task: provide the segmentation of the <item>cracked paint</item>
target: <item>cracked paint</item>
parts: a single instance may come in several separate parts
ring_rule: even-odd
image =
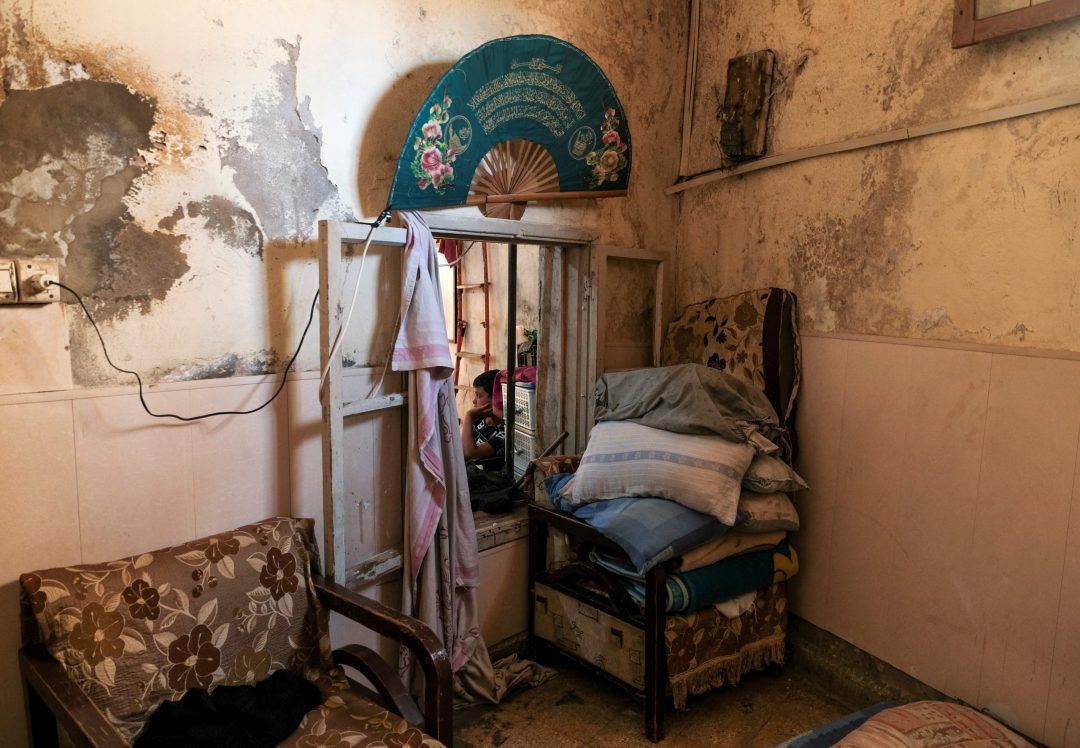
[[[231,352],[210,361],[180,365],[168,370],[154,373],[154,379],[170,382],[181,381],[191,381],[226,377],[263,375],[277,371],[281,362],[276,353],[266,350],[242,356]]]
[[[260,259],[263,253],[263,235],[253,214],[219,195],[214,195],[197,202],[188,202],[187,207],[187,216],[202,219],[204,228],[213,236],[223,241],[225,245]]]
[[[300,53],[299,36],[294,44],[279,38],[275,43],[286,53],[286,60],[274,64],[274,89],[257,95],[250,121],[250,135],[245,141],[238,137],[229,138],[220,148],[222,164],[233,169],[233,180],[237,188],[254,208],[266,236],[272,240],[296,241],[308,237],[321,210],[328,208],[331,214],[326,217],[349,218],[352,213],[341,205],[336,186],[330,180],[321,160],[320,132],[313,128],[310,101],[299,102],[297,92],[297,63]]]

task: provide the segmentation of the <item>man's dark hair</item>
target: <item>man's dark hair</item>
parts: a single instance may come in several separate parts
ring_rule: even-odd
[[[482,388],[487,393],[489,397],[493,395],[493,389],[498,370],[493,369],[484,372],[477,376],[473,381],[473,386]]]

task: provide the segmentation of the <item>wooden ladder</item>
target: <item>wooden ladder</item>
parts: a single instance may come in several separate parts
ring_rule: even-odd
[[[490,337],[490,286],[487,242],[480,242],[483,262],[483,281],[479,283],[463,283],[462,263],[458,262],[454,267],[455,285],[455,348],[454,385],[456,390],[468,388],[471,384],[459,385],[461,362],[462,358],[475,359],[482,359],[485,371],[491,368]],[[466,292],[480,289],[484,293],[484,321],[481,323],[484,329],[484,353],[463,350],[464,337],[469,324],[464,315],[464,301]],[[455,240],[439,240],[441,246],[454,241],[457,245],[458,256],[462,257],[462,242]]]

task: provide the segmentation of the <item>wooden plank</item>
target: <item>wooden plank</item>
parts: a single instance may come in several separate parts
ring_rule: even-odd
[[[589,433],[596,423],[591,400],[592,391],[597,380],[605,371],[606,307],[607,267],[608,253],[604,248],[592,247],[589,253],[589,299],[588,354],[587,365],[588,377],[586,385],[584,402],[587,413],[586,429]]]
[[[370,226],[361,223],[342,221],[327,221],[328,224],[336,224],[340,237],[340,241],[349,244],[366,242]],[[375,232],[372,242],[372,246],[404,246],[406,233],[404,228],[381,226]]]
[[[671,262],[662,262],[657,265],[656,276],[656,285],[653,322],[652,353],[652,365],[656,367],[660,366],[662,345],[666,334],[667,321],[671,318],[666,309],[670,296],[665,286],[671,274],[668,268]]]
[[[540,286],[540,331],[538,343],[538,363],[539,369],[537,385],[538,429],[541,444],[548,445],[563,429],[564,400],[569,394],[565,383],[566,359],[567,315],[565,305],[563,262],[563,248],[555,246],[542,246],[540,250],[539,276]]]
[[[981,19],[974,18],[974,0],[958,0],[954,14],[953,47],[956,48],[1009,35],[1080,16],[1080,0],[1046,0],[1038,4]],[[970,12],[960,7],[970,5]]]
[[[972,44],[974,40],[975,18],[975,6],[976,0],[954,0],[953,26],[952,33],[952,48],[958,48]]]
[[[574,191],[562,192],[523,192],[507,194],[474,194],[469,196],[466,201],[466,205],[475,206],[487,204],[510,203],[524,203],[532,201],[591,199],[622,197],[626,196],[628,191],[624,190]]]
[[[589,259],[588,252],[584,250],[576,252],[574,258],[575,306],[577,310],[575,319],[577,323],[575,332],[574,369],[576,375],[574,404],[577,442],[575,453],[580,454],[584,452],[592,422],[592,408],[591,404],[592,384],[589,363],[591,354],[589,329],[599,323],[592,315],[591,299],[594,289],[589,271]]]
[[[697,73],[697,57],[699,34],[701,0],[690,0],[689,19],[688,49],[684,83],[684,94],[679,177],[684,176],[690,173],[690,151],[692,144],[691,139],[695,99],[695,89]]]
[[[404,393],[396,393],[388,395],[380,396],[353,401],[343,404],[341,411],[342,417],[348,417],[385,409],[400,407],[406,404],[407,400]]]
[[[437,237],[503,243],[516,242],[520,244],[539,245],[547,244],[582,245],[591,243],[595,238],[594,233],[573,227],[543,224],[539,223],[437,212],[426,212],[425,219],[433,232]]]
[[[319,222],[320,315],[320,368],[328,370],[321,399],[322,415],[324,549],[327,576],[340,583],[345,580],[345,517],[344,458],[343,454],[344,428],[341,415],[343,402],[342,361],[338,354],[331,358],[329,354],[341,328],[343,311],[342,288],[343,271],[341,255],[342,235],[342,222],[324,220]]]
[[[740,161],[763,156],[765,152],[767,122],[775,59],[774,53],[768,49],[729,59],[725,97],[721,110],[720,146],[724,157],[730,161]]]
[[[1080,92],[1073,92],[1040,99],[1022,104],[997,108],[979,113],[961,116],[938,122],[914,126],[847,140],[805,148],[783,154],[763,158],[729,169],[712,170],[665,188],[665,194],[671,195],[718,181],[756,171],[828,155],[968,128],[1073,106],[1080,104]]]
[[[403,557],[401,551],[396,549],[388,549],[348,569],[345,576],[346,580],[345,585],[355,591],[361,587],[381,583],[400,576],[403,566]]]
[[[852,333],[807,331],[799,333],[801,337],[809,337],[868,342],[892,345],[901,345],[942,349],[990,353],[1005,356],[1017,356],[1074,361],[1080,361],[1080,352],[1011,346],[996,344],[971,343],[956,341],[948,341],[928,339],[904,338]]]

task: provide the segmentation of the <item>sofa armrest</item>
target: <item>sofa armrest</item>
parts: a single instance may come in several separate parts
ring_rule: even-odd
[[[130,745],[98,709],[91,700],[67,674],[61,665],[40,645],[29,645],[19,650],[19,658],[34,748],[57,745],[57,725],[62,727],[76,746],[91,748],[126,748]]]
[[[361,644],[353,643],[332,651],[335,664],[352,668],[363,675],[375,688],[378,695],[389,709],[412,725],[425,728],[424,718],[418,706],[396,671],[380,655],[370,648]]]
[[[419,663],[425,676],[424,710],[425,732],[448,746],[452,741],[452,672],[449,655],[442,641],[426,624],[320,576],[314,576],[314,585],[320,601],[329,609],[347,617],[360,624],[407,647]]]

